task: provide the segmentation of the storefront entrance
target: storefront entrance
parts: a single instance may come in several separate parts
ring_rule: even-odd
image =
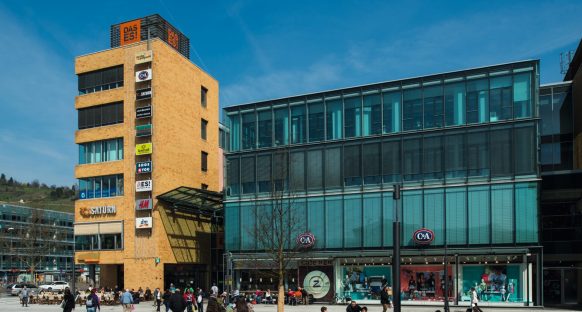
[[[190,287],[194,288],[199,287],[205,290],[208,290],[210,286],[209,279],[209,271],[207,265],[187,264],[164,264],[164,289],[169,289],[171,282],[176,287],[183,289],[185,287]]]
[[[582,272],[582,268],[571,268],[573,267],[561,268],[544,268],[544,283],[543,288],[544,304],[549,306],[554,305],[574,305],[578,303],[577,296],[578,288],[580,280],[579,277]]]

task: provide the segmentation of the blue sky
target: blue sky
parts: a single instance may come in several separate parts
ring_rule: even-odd
[[[137,1],[42,1],[0,0],[0,171],[24,181],[38,179],[48,184],[71,184],[75,182],[73,172],[77,159],[77,148],[73,142],[77,116],[73,106],[77,83],[73,65],[75,56],[109,48],[109,25],[155,13],[160,14],[189,37],[192,49],[191,59],[220,81],[221,105],[226,106],[245,102],[408,77],[534,58],[541,60],[542,83],[560,81],[559,53],[575,49],[582,35],[582,2],[578,1],[330,1],[181,1],[159,0]]]

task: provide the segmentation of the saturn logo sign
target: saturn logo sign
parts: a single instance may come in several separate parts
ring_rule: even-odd
[[[302,249],[312,248],[315,244],[315,237],[312,233],[308,232],[307,232],[300,234],[296,239],[297,246]]]
[[[413,240],[418,244],[426,245],[431,243],[434,239],[434,232],[431,230],[424,228],[423,228],[414,232],[413,236]]]

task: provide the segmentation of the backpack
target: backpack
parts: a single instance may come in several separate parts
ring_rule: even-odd
[[[93,295],[89,295],[87,302],[86,300],[86,305],[87,307],[91,307],[95,306],[93,300],[94,302],[94,297]]]

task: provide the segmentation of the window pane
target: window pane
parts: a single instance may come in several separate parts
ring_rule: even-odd
[[[309,142],[315,142],[324,140],[324,133],[325,129],[324,122],[324,108],[322,102],[318,102],[316,103],[312,103],[308,105],[309,113]]]
[[[240,190],[239,185],[239,158],[227,158],[227,195],[234,196],[239,195]]]
[[[121,149],[121,146],[118,146],[118,140],[116,139],[112,140],[107,141],[108,151],[108,160],[111,161],[119,160],[121,158],[118,158],[118,150]]]
[[[247,157],[241,159],[241,174],[242,190],[242,194],[248,194],[255,193],[255,161],[254,157]]]
[[[208,121],[201,119],[201,138],[205,140],[207,139],[207,129]]]
[[[95,178],[94,179],[94,198],[100,198],[102,197],[101,190],[101,177],[97,177]]]
[[[288,145],[289,131],[289,114],[288,107],[281,107],[283,108],[278,108],[274,110],[275,122],[275,145],[277,146],[284,145]]]
[[[290,172],[289,177],[290,189],[296,191],[300,191],[305,190],[305,163],[304,154],[303,150],[298,152],[292,152],[290,155]]]
[[[374,194],[363,194],[363,219],[365,223],[363,227],[364,233],[364,247],[382,247],[382,235],[378,235],[382,228],[382,201],[380,193],[376,193]]]
[[[260,166],[257,166],[257,176],[258,192],[262,193],[271,191],[271,155],[262,155],[257,157],[257,162]]]
[[[465,85],[463,81],[462,83],[458,83],[445,85],[445,110],[446,118],[445,116],[447,126],[454,125],[460,125],[465,124]]]
[[[488,107],[489,103],[488,80],[486,79],[480,79],[482,80],[467,81],[467,124],[476,123],[484,123],[488,121],[489,117]]]
[[[344,248],[353,248],[361,246],[362,230],[362,218],[361,195],[346,195],[344,198]]]
[[[273,155],[273,178],[275,187],[277,191],[287,190],[288,184],[288,176],[289,172],[288,163],[288,155],[286,151],[276,151]]]
[[[110,180],[110,176],[106,176],[102,178],[102,197],[108,197],[112,196],[110,190],[111,192],[110,185],[111,181]]]
[[[442,179],[443,175],[442,164],[443,159],[442,156],[442,144],[440,136],[431,136],[424,138],[423,146],[424,150],[423,155],[423,163],[424,179],[430,180],[435,179]]]
[[[514,112],[515,118],[521,118],[528,117],[532,116],[531,101],[531,73],[522,73],[514,76],[513,87],[513,96]]]
[[[258,127],[259,143],[259,147],[270,147],[272,144],[272,121],[271,110],[258,111]]]
[[[381,168],[380,147],[380,143],[364,144],[363,147],[363,160],[364,184],[368,185],[371,184],[380,184],[382,181]]]
[[[343,248],[343,242],[343,200],[341,196],[330,196],[325,198],[326,210],[325,218],[326,226],[325,224],[326,233],[325,237],[326,243],[326,248]]]
[[[231,145],[230,147],[231,151],[237,151],[240,149],[241,135],[241,126],[239,113],[234,115],[231,115],[227,117],[229,121],[231,140],[230,139]]]
[[[404,139],[403,142],[403,177],[405,181],[418,181],[422,179],[421,164],[422,159],[421,158],[422,155],[421,150],[421,139]]]
[[[469,132],[467,139],[467,158],[468,176],[489,176],[489,153],[488,136],[488,132],[484,131],[480,131],[478,132]]]
[[[469,224],[469,244],[489,244],[490,240],[490,206],[489,204],[490,200],[489,187],[487,186],[468,187],[468,202]]]
[[[514,148],[515,150],[514,156],[515,166],[515,171],[516,175],[527,174],[535,174],[536,159],[535,136],[533,127],[525,127],[521,128],[514,128],[515,134]]]
[[[345,126],[345,138],[360,136],[361,134],[361,96],[354,96],[352,97],[344,98],[344,104]]]
[[[467,231],[467,227],[466,188],[447,188],[446,193],[446,227],[447,243],[453,245],[461,245],[467,243],[466,233]]]
[[[335,99],[337,100],[326,101],[326,105],[327,139],[329,140],[338,139],[342,138],[343,128],[343,118],[342,103],[340,99]]]
[[[445,169],[447,178],[456,178],[465,177],[466,173],[464,141],[465,135],[462,133],[450,133],[445,135]]]
[[[514,208],[513,201],[513,184],[507,184],[505,185],[493,185],[491,188],[491,200],[492,218],[491,222],[492,230],[492,243],[513,243],[514,224],[513,217],[514,213],[513,212]]]
[[[79,164],[84,164],[86,163],[85,152],[86,154],[86,149],[85,144],[79,144]]]
[[[255,148],[256,134],[256,123],[255,116],[254,112],[251,112],[242,114],[242,149],[251,149]]]
[[[433,244],[438,246],[443,245],[445,240],[444,225],[445,222],[444,217],[444,189],[436,189],[434,190],[425,190],[424,195],[424,226],[431,230],[435,233],[434,238]]]
[[[400,167],[401,163],[400,161],[401,155],[400,142],[398,139],[393,141],[383,142],[382,153],[382,166],[383,182],[386,183],[397,182],[401,181],[401,172]]]
[[[538,239],[537,206],[538,208],[537,195],[537,187],[536,183],[519,183],[515,185],[515,197],[516,217],[516,242],[519,243],[537,243]]]
[[[360,145],[354,145],[350,146],[344,146],[344,160],[343,158],[344,165],[344,186],[354,186],[362,184],[361,172],[360,167],[361,163],[360,158]]]
[[[342,186],[341,177],[342,168],[341,164],[341,148],[337,147],[333,147],[331,148],[327,148],[325,152],[325,178],[326,188],[338,188]]]
[[[307,152],[307,188],[311,190],[319,190],[323,188],[323,168],[322,159],[323,155],[322,150],[311,150]]]
[[[491,144],[491,171],[493,177],[507,177],[512,175],[512,162],[511,153],[512,149],[511,142],[511,129],[502,129],[498,130],[495,130],[491,132],[492,139]]]
[[[506,76],[502,77],[490,78],[490,121],[495,121],[511,119],[513,115],[512,110],[513,110],[512,87],[512,80],[511,76]]]
[[[306,112],[305,105],[301,105],[291,106],[291,143],[294,144],[301,143],[305,143],[306,139],[306,115],[305,117]]]
[[[405,90],[403,93],[403,131],[412,130],[416,130],[421,129],[423,124],[422,115],[422,106],[421,89],[414,89],[412,90]]]
[[[364,96],[364,103],[363,126],[363,135],[365,136],[377,134],[381,134],[382,127],[381,98],[379,94],[373,94]]]
[[[402,229],[401,246],[412,246],[413,244],[412,240],[410,239],[415,231],[423,227],[423,200],[422,191],[404,191],[402,196],[403,200],[403,207],[401,212],[402,218]]]
[[[321,222],[325,220],[325,216],[324,197],[316,197],[314,198],[307,198],[307,218],[308,222],[307,226],[307,230],[314,234],[315,237],[321,238],[325,237],[325,226]],[[317,240],[316,238],[316,243],[315,248],[325,248],[325,242],[323,239]]]
[[[383,132],[387,133],[400,132],[401,107],[401,92],[393,92],[391,93],[385,93],[383,96]]]
[[[391,192],[384,192],[382,197],[382,201],[383,205],[382,210],[383,235],[382,233],[383,239],[383,247],[391,247],[393,244],[393,223],[395,211],[394,202]]]
[[[443,123],[443,101],[442,86],[438,86],[425,88],[424,91],[424,128],[429,128],[442,127]]]

